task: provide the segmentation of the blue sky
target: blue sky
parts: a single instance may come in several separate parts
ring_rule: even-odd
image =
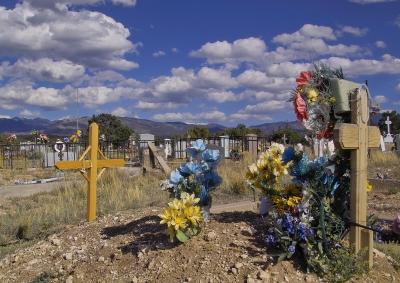
[[[17,1],[1,0],[0,5],[0,117],[40,117],[52,119],[89,115],[104,112],[161,121],[181,121],[193,123],[252,124],[295,119],[291,106],[287,101],[297,73],[311,68],[311,63],[321,61],[334,67],[342,67],[348,79],[363,82],[368,79],[371,92],[383,109],[400,110],[400,1],[374,0],[300,1],[267,1],[211,0],[207,1],[123,0],[31,0]],[[79,106],[74,102],[77,91],[79,95]]]

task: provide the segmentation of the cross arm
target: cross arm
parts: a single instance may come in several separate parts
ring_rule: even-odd
[[[357,149],[359,146],[359,134],[358,136],[359,126],[356,124],[339,123],[335,127],[334,132],[335,142],[336,140],[342,149]],[[368,148],[378,148],[380,144],[380,132],[378,127],[372,126],[367,126],[368,134]]]

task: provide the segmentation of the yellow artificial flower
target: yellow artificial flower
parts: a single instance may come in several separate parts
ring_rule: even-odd
[[[248,167],[249,171],[252,175],[254,175],[258,173],[258,166],[257,168],[256,164],[253,164]]]
[[[183,206],[183,207],[192,206],[196,204],[200,201],[200,198],[195,198],[195,194],[191,194],[191,195],[185,192],[184,191],[181,195]]]
[[[318,96],[318,92],[314,89],[310,89],[307,93],[307,97],[310,103],[311,102],[316,102]]]
[[[194,225],[198,225],[198,224],[201,220],[201,211],[199,206],[189,206],[191,207],[186,207],[183,212],[186,219],[187,219]]]
[[[273,196],[272,199],[273,204],[275,208],[278,213],[283,213],[286,207],[287,202],[286,201],[285,199],[279,196]]]
[[[174,230],[182,230],[186,228],[187,226],[187,220],[181,215],[175,215],[175,217],[171,222],[172,226],[176,229]]]
[[[171,226],[171,222],[174,217],[175,213],[175,210],[171,209],[172,208],[168,207],[164,209],[163,213],[158,216],[162,219],[160,223],[161,224],[168,224],[166,225]]]
[[[289,197],[288,201],[287,199],[287,204],[289,207],[293,207],[300,203],[301,199],[302,199],[301,197],[293,196],[294,197]]]
[[[173,209],[178,210],[180,210],[183,206],[183,205],[182,201],[178,200],[179,199],[174,199],[173,201],[168,203],[168,206]]]
[[[366,190],[367,192],[371,192],[373,188],[372,184],[371,184],[368,182],[367,181],[367,186]]]

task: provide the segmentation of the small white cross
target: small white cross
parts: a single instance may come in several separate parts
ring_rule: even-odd
[[[386,120],[385,123],[387,126],[388,130],[388,134],[386,135],[390,136],[391,135],[390,132],[390,125],[393,123],[389,120],[389,116],[388,115]]]

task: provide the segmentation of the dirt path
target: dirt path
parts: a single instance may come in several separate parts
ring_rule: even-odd
[[[61,182],[51,182],[53,183],[36,184],[22,185],[18,185],[4,186],[0,188],[0,198],[22,197],[25,197],[33,195],[38,193],[45,192],[49,192],[57,188],[60,183]]]

